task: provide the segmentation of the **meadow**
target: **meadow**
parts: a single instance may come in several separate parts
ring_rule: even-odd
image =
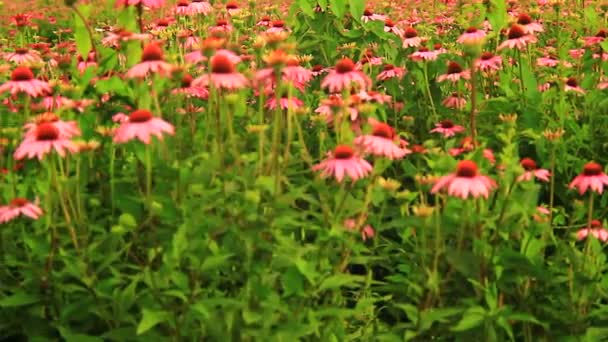
[[[520,0],[369,1],[359,0],[228,1],[198,0],[4,1],[0,6],[0,341],[581,341],[608,341],[607,189],[608,139],[608,1]]]

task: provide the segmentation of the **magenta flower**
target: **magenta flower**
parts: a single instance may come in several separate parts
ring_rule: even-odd
[[[13,52],[8,52],[3,54],[3,57],[6,61],[15,63],[16,64],[32,64],[41,63],[42,59],[37,51],[33,50],[30,51],[26,48],[18,48]]]
[[[234,55],[228,54],[222,50],[221,50],[211,57],[211,72],[203,75],[193,80],[192,85],[207,87],[211,84],[216,88],[221,89],[234,90],[246,87],[249,83],[247,79],[244,75],[236,71],[234,59]]]
[[[58,118],[55,114],[51,113],[44,113],[37,117],[36,123],[26,123],[24,127],[26,131],[24,135],[26,139],[27,138],[35,139],[38,131],[39,125],[43,123],[52,123],[55,128],[57,128],[60,138],[67,139],[71,139],[81,135],[81,131],[78,126],[76,121],[63,121]]]
[[[406,148],[402,148],[396,145],[396,135],[393,128],[387,124],[379,122],[375,122],[373,125],[373,130],[371,135],[363,135],[355,138],[354,143],[357,145],[361,146],[364,152],[379,156],[382,156],[392,160],[400,159],[412,152]]]
[[[394,22],[390,19],[385,19],[385,22],[384,31],[388,33],[392,33],[400,37],[404,35],[404,31],[396,26]]]
[[[373,238],[375,235],[375,231],[373,227],[369,224],[366,224],[366,225],[360,228],[362,240],[365,241],[368,239]],[[356,220],[354,219],[346,219],[343,224],[346,229],[350,231],[354,231],[356,227]]]
[[[471,197],[476,198],[482,196],[487,199],[489,195],[489,192],[497,186],[495,181],[486,176],[478,174],[477,165],[472,161],[468,160],[464,160],[459,162],[455,173],[441,177],[434,185],[431,190],[431,193],[435,193],[443,189],[447,189],[448,195],[467,199],[471,194]]]
[[[26,199],[20,198],[14,198],[8,205],[0,206],[0,224],[9,222],[20,216],[26,216],[32,219],[36,220],[43,215],[42,209],[36,204],[32,203]]]
[[[192,1],[189,6],[191,11],[197,14],[202,14],[206,16],[210,14],[213,10],[213,9],[212,5],[208,2],[203,0],[192,0]]]
[[[458,133],[464,132],[465,128],[464,127],[459,125],[455,125],[451,120],[447,119],[443,120],[435,125],[435,128],[430,131],[432,133],[437,133],[441,134],[445,137],[448,138],[453,136]]]
[[[144,47],[141,62],[130,69],[126,75],[129,78],[142,78],[151,73],[158,73],[159,75],[168,76],[173,69],[172,65],[163,61],[163,53],[161,48],[155,43],[150,43]]]
[[[355,65],[351,59],[347,58],[342,58],[336,65],[335,69],[331,71],[323,80],[320,87],[329,88],[330,92],[339,92],[345,89],[349,89],[353,83],[361,88],[366,89],[371,85],[371,81],[369,77],[361,71],[355,70]]]
[[[277,102],[281,109],[285,110],[290,109],[296,109],[302,107],[304,104],[304,102],[296,97],[292,97],[290,98],[286,95],[284,95],[277,101],[276,97],[273,93],[269,98],[266,104],[266,107],[272,110],[277,109]]]
[[[544,30],[541,24],[534,22],[533,21],[531,17],[527,14],[523,13],[520,13],[518,17],[517,24],[521,25],[524,29],[526,34],[533,34],[539,32],[543,32]]]
[[[366,23],[375,20],[384,21],[388,18],[385,15],[375,14],[371,9],[367,8],[368,9],[365,9],[363,14],[361,18],[361,21]]]
[[[207,99],[208,97],[208,92],[207,88],[194,86],[192,84],[193,80],[192,76],[188,74],[184,74],[181,81],[181,87],[176,89],[172,90],[172,93],[177,94],[184,94],[188,97],[194,97],[198,98]]]
[[[526,33],[525,28],[517,24],[513,24],[508,32],[508,39],[502,43],[498,47],[498,51],[506,48],[513,49],[517,49],[521,50],[525,48],[528,44],[533,43],[537,41],[536,37],[530,34]]]
[[[483,72],[489,72],[498,71],[502,69],[502,56],[495,55],[490,52],[485,52],[481,54],[480,58],[475,61],[475,64],[478,69]]]
[[[393,78],[401,79],[405,73],[405,69],[403,68],[397,67],[391,64],[385,64],[382,72],[378,74],[377,79],[378,80],[382,81]]]
[[[549,182],[550,172],[545,169],[541,169],[537,168],[536,162],[529,158],[525,158],[521,160],[520,165],[524,168],[525,172],[521,175],[517,177],[517,182],[525,181],[529,181],[535,178],[545,182]]]
[[[442,75],[438,76],[437,81],[439,82],[443,82],[447,80],[452,81],[450,82],[455,83],[462,79],[466,80],[470,79],[470,70],[463,70],[461,66],[457,62],[451,61],[448,64],[447,73]]]
[[[585,42],[584,46],[587,47],[599,44],[605,40],[608,36],[608,30],[606,29],[600,29],[596,35],[588,37],[584,37]]]
[[[469,27],[457,40],[457,42],[464,45],[478,45],[484,42],[486,36],[486,32],[478,29],[474,27]]]
[[[577,188],[577,189],[581,195],[589,189],[596,192],[600,195],[604,189],[604,185],[608,185],[608,176],[603,171],[601,165],[595,162],[590,162],[585,164],[582,173],[575,177],[573,181],[569,185],[569,189]]]
[[[328,177],[333,176],[340,183],[346,174],[353,182],[366,176],[371,172],[372,168],[371,164],[364,159],[356,155],[354,151],[351,147],[344,145],[338,145],[332,153],[328,153],[328,158],[313,166],[312,171],[321,171],[321,177]]]
[[[44,122],[37,125],[33,131],[29,127],[24,139],[15,151],[13,156],[16,160],[20,160],[26,157],[29,159],[36,157],[40,160],[47,154],[54,150],[62,157],[66,155],[66,151],[72,153],[78,152],[78,147],[70,140],[61,134],[62,132],[53,122]]]
[[[156,136],[159,140],[163,140],[163,133],[174,135],[174,127],[162,119],[153,117],[152,113],[147,110],[135,110],[127,116],[121,113],[117,114],[113,117],[113,120],[121,122],[120,126],[115,130],[113,142],[118,143],[125,143],[136,138],[143,142],[145,144],[149,144],[151,141],[151,136]]]
[[[441,52],[435,51],[431,51],[426,47],[422,46],[415,52],[408,57],[414,61],[431,61],[436,60],[440,53]]]
[[[422,40],[418,35],[416,30],[412,27],[407,27],[409,28],[406,28],[403,35],[404,37],[402,44],[403,48],[415,47],[419,47],[422,42]]]
[[[581,94],[585,94],[585,91],[579,86],[577,81],[575,78],[571,77],[566,80],[565,84],[564,89],[567,92],[575,92]]]
[[[458,93],[452,93],[451,95],[447,97],[442,101],[442,105],[448,108],[458,109],[462,109],[465,108],[466,104],[466,99],[459,96]]]
[[[48,83],[34,78],[32,71],[27,67],[20,66],[14,69],[11,75],[11,80],[0,86],[0,93],[8,91],[13,95],[19,93],[25,93],[32,97],[36,97],[51,93],[51,88]]]
[[[120,6],[125,5],[123,6],[132,5],[142,5],[146,7],[153,8],[159,8],[165,5],[165,0],[116,0],[115,6],[117,7]]]

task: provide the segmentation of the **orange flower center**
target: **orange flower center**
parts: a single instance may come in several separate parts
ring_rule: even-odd
[[[22,198],[15,198],[10,202],[10,206],[13,207],[22,207],[29,203],[30,202],[26,199]]]
[[[532,19],[528,14],[522,13],[520,14],[519,14],[517,23],[521,25],[527,25],[532,23]]]
[[[349,159],[353,157],[354,155],[354,151],[351,147],[344,145],[339,145],[335,148],[334,153],[334,157],[337,159]]]
[[[515,24],[513,24],[510,29],[508,35],[508,39],[517,39],[523,37],[525,34],[525,32],[522,26]]]
[[[481,59],[484,60],[489,60],[495,56],[490,52],[483,52],[481,55]]]
[[[336,71],[340,74],[351,72],[355,69],[355,65],[353,61],[351,59],[347,58],[343,58],[343,59],[339,61],[336,65]]]
[[[464,161],[460,161],[457,165],[456,174],[459,177],[472,178],[476,176],[478,168],[474,161],[467,160],[462,160]]]
[[[235,70],[234,66],[229,57],[223,54],[217,54],[212,57],[211,62],[211,69],[212,73],[225,74],[229,74],[234,72]]]
[[[578,85],[578,83],[576,79],[571,77],[567,79],[566,84],[571,87],[577,87]]]
[[[193,82],[193,77],[189,74],[184,74],[181,81],[181,86],[184,88],[190,87],[192,80]]]
[[[525,158],[521,160],[520,165],[527,171],[532,171],[537,169],[537,166],[535,161],[529,158]]]
[[[364,12],[364,16],[369,16],[373,15],[373,11],[369,9],[365,9]]]
[[[471,27],[467,28],[465,32],[468,33],[474,33],[478,31],[479,30],[475,27]]]
[[[284,21],[280,20],[277,20],[272,23],[272,25],[273,27],[278,28],[283,28],[285,24]]]
[[[37,125],[35,134],[38,141],[47,141],[56,140],[59,136],[59,131],[58,129],[53,123],[49,122],[44,122],[38,125]]]
[[[230,2],[226,5],[226,9],[230,10],[237,9],[238,9],[238,4],[235,2]]]
[[[151,112],[147,110],[140,110],[142,109],[134,111],[129,115],[129,121],[135,123],[141,123],[146,122],[152,119],[153,116]]]
[[[452,61],[448,63],[447,73],[450,74],[457,74],[462,72],[462,68],[461,67],[458,63]]]
[[[385,22],[385,26],[390,27],[394,27],[395,24],[394,23],[391,19],[386,19]]]
[[[394,136],[394,131],[392,127],[387,124],[383,123],[376,123],[374,127],[372,134],[373,136],[382,137],[388,139],[392,139]]]
[[[596,176],[601,174],[602,173],[602,169],[601,165],[595,162],[588,162],[590,163],[585,164],[583,170],[583,175],[588,176]]]
[[[384,66],[384,70],[387,71],[392,70],[394,69],[394,65],[390,64],[385,64]]]
[[[454,126],[453,122],[451,120],[447,119],[446,120],[442,120],[440,123],[441,128],[448,129],[453,128]]]
[[[13,71],[11,75],[11,80],[14,81],[28,81],[33,80],[34,76],[31,70],[27,67],[18,67],[13,70]]]
[[[153,61],[162,61],[163,57],[163,53],[161,48],[155,43],[151,43],[147,45],[144,48],[142,56],[142,62]]]
[[[414,28],[410,27],[408,27],[407,29],[406,27],[404,34],[406,39],[407,38],[414,38],[418,36],[417,33],[417,32]]]
[[[190,6],[189,5],[189,4],[188,0],[180,0],[177,4],[177,6],[184,7]]]
[[[590,227],[593,228],[601,228],[602,226],[602,225],[601,221],[597,220],[592,220],[590,223]]]

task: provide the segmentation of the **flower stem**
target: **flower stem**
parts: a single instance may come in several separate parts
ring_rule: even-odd
[[[428,74],[428,67],[426,63],[424,63],[423,71],[423,75],[425,83],[425,88],[431,107],[433,114],[432,120],[433,122],[438,120],[438,116],[436,110],[433,98],[430,90],[430,86]]]

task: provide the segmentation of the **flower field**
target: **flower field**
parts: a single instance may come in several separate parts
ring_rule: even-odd
[[[608,184],[608,2],[601,0],[470,1],[458,0],[402,1],[322,0],[265,1],[151,0],[66,1],[44,0],[0,3],[0,341],[590,341],[608,341],[608,196],[604,193]]]

